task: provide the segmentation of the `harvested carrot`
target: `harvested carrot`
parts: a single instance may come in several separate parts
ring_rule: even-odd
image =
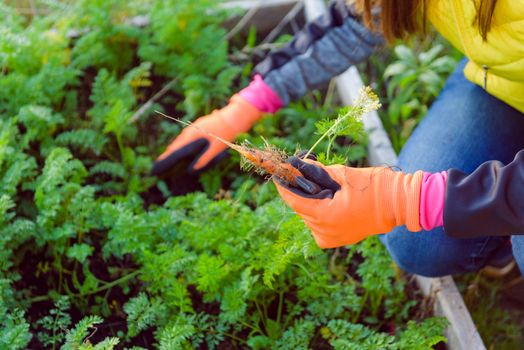
[[[264,174],[266,173],[276,177],[282,182],[295,187],[298,186],[296,178],[303,175],[298,170],[286,162],[287,156],[281,152],[267,145],[267,149],[259,149],[252,147],[234,145],[239,147],[236,149],[242,156],[247,165],[243,164],[243,168],[249,170],[253,168],[259,173]]]
[[[268,174],[275,177],[280,181],[289,186],[300,187],[300,181],[297,183],[297,177],[302,176],[299,170],[295,168],[286,161],[288,157],[285,153],[273,147],[266,142],[266,149],[259,149],[246,144],[240,145],[232,143],[197,126],[189,122],[186,122],[169,116],[159,111],[154,111],[164,117],[175,121],[184,125],[196,128],[201,131],[225,144],[232,149],[238,152],[242,157],[243,163],[242,168],[248,171],[253,170],[261,174]]]

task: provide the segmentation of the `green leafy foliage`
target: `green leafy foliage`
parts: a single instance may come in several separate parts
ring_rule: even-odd
[[[163,312],[163,308],[162,303],[158,300],[150,301],[146,294],[140,293],[139,295],[129,300],[124,307],[124,310],[128,316],[127,320],[128,324],[128,333],[131,338],[137,335],[142,331],[156,324],[157,320]]]
[[[141,35],[141,31],[126,20],[127,16],[132,16],[136,10],[137,1],[129,1],[123,2],[116,0],[105,1],[101,0],[82,0],[75,3],[68,12],[70,22],[75,25],[75,30],[84,33],[77,40],[71,52],[73,66],[83,69],[88,67],[105,68],[109,70],[121,72],[131,68],[135,54],[135,47]]]
[[[428,41],[428,45],[421,45],[417,48],[413,49],[403,44],[396,45],[393,52],[396,59],[384,68],[382,76],[385,80],[384,89],[387,95],[386,108],[381,113],[383,123],[390,136],[394,148],[398,153],[418,123],[426,113],[428,108],[441,90],[447,77],[454,69],[460,56],[451,49],[448,44],[437,38]]]
[[[63,146],[69,146],[77,148],[81,150],[86,151],[91,150],[97,156],[99,156],[105,145],[108,141],[107,138],[94,130],[90,129],[78,129],[76,130],[66,131],[58,135],[55,140],[58,145]]]
[[[44,331],[39,332],[37,335],[41,342],[45,346],[54,348],[62,342],[65,338],[64,330],[70,326],[71,322],[71,318],[68,313],[70,306],[69,300],[65,297],[62,297],[56,301],[55,308],[50,310],[49,315],[38,320],[37,325],[41,326]]]
[[[87,316],[80,321],[73,329],[68,332],[64,345],[59,349],[64,350],[112,350],[119,342],[118,338],[107,338],[97,344],[92,344],[89,338],[96,330],[96,325],[102,323],[103,319],[98,316]]]
[[[66,148],[55,148],[46,159],[44,168],[41,175],[37,179],[35,185],[35,204],[39,212],[36,222],[42,231],[41,239],[52,240],[56,240],[71,234],[71,228],[68,224],[63,222],[67,208],[66,204],[77,191],[81,188],[80,184],[87,174],[86,170],[80,161],[73,159],[71,154]]]
[[[169,0],[155,2],[150,13],[151,26],[147,30],[153,38],[140,46],[139,53],[142,59],[154,63],[156,72],[161,75],[170,76],[176,76],[179,81],[180,91],[185,96],[184,106],[188,114],[195,116],[199,111],[210,112],[210,108],[214,98],[224,99],[229,97],[231,81],[240,73],[241,69],[230,64],[227,59],[228,49],[228,42],[224,40],[225,32],[219,25],[225,18],[225,13],[218,10],[212,0]],[[214,12],[212,16],[202,14],[208,13],[212,8]],[[198,42],[194,41],[195,36],[199,38]]]
[[[17,15],[15,10],[1,4],[0,43],[0,348],[18,349],[37,348],[96,350],[122,348],[135,349],[186,349],[201,348],[306,349],[320,346],[343,346],[349,336],[362,344],[434,344],[441,339],[442,328],[429,326],[419,333],[409,321],[416,302],[405,300],[406,282],[392,265],[383,247],[374,239],[348,250],[320,251],[301,220],[278,200],[274,186],[235,170],[239,162],[236,157],[200,179],[206,192],[171,198],[167,182],[150,175],[153,158],[180,129],[138,109],[174,77],[173,89],[156,105],[187,120],[224,104],[235,88],[232,84],[243,71],[228,60],[229,49],[222,23],[226,16],[210,0],[124,1],[81,0],[65,4],[54,1],[44,2],[49,14],[28,19]],[[325,99],[317,92],[257,124],[254,131],[279,147],[292,151],[299,145],[311,148],[316,127],[322,132],[333,126],[333,118],[317,123],[331,113],[332,89]],[[321,144],[326,159],[336,161],[332,154],[340,153],[349,162],[357,164],[365,159],[365,146],[357,141],[361,126],[345,118]],[[136,15],[146,16],[151,24],[141,28],[129,19]],[[255,146],[263,140],[245,135]],[[385,326],[393,321],[397,325],[393,331]],[[359,336],[360,332],[371,335],[368,341]],[[252,48],[257,33],[249,35]],[[351,114],[351,109],[341,112],[341,117]]]
[[[443,318],[429,318],[419,323],[409,321],[406,330],[399,335],[399,349],[408,349],[423,350],[432,349],[437,344],[441,342],[446,342],[446,338],[442,334],[445,328],[448,324],[447,320]]]
[[[336,349],[367,349],[371,350],[376,349],[400,350],[415,349],[421,350],[426,349],[431,349],[439,342],[446,341],[445,337],[439,335],[444,329],[447,324],[446,320],[442,318],[428,318],[418,325],[412,321],[408,322],[408,328],[397,337],[373,331],[364,327],[360,324],[351,323],[344,320],[333,320],[328,323],[327,327],[321,330],[322,336]]]
[[[328,141],[326,152],[321,154],[320,159],[327,164],[346,163],[335,157],[330,157],[330,152],[336,138],[342,136],[348,136],[354,139],[359,140],[363,138],[364,133],[362,121],[362,116],[371,111],[377,110],[380,106],[378,98],[372,91],[370,87],[366,87],[361,89],[357,98],[353,101],[353,105],[344,108],[340,110],[337,118],[333,120],[327,119],[322,120],[316,124],[317,130],[321,136],[305,155],[306,158],[325,137]]]
[[[24,312],[16,309],[10,313],[0,299],[0,346],[5,349],[12,349],[16,350],[21,349],[25,349],[32,336],[29,330],[29,326],[24,317]]]

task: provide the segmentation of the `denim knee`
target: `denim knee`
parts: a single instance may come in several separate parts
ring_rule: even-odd
[[[404,227],[399,227],[391,232],[379,237],[388,250],[392,258],[400,268],[408,272],[428,277],[439,277],[452,274],[459,274],[476,271],[485,266],[507,240],[503,237],[490,237],[470,239],[460,239],[447,236],[441,227],[430,231],[410,232]],[[522,240],[522,254],[524,264],[524,240]]]
[[[445,266],[437,262],[431,249],[423,248],[424,245],[413,234],[403,227],[400,227],[387,234],[380,236],[380,240],[385,246],[395,263],[404,271],[411,273],[429,277],[437,277],[449,274]]]
[[[516,235],[511,237],[513,255],[522,274],[524,275],[524,235]]]

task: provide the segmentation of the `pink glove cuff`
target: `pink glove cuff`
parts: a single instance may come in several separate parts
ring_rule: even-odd
[[[283,103],[278,95],[265,83],[260,75],[256,75],[250,85],[245,88],[238,93],[239,95],[254,106],[259,110],[265,113],[274,113],[278,111],[283,105]]]
[[[423,178],[421,189],[420,204],[420,224],[424,230],[430,230],[439,226],[443,226],[443,217],[447,176],[447,171],[433,174],[425,172]]]

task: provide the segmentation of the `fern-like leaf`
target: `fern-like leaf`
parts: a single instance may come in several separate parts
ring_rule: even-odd
[[[23,311],[19,310],[9,313],[3,304],[0,298],[0,349],[18,350],[25,349],[27,345],[32,337],[31,333],[29,331],[29,325],[25,320]]]
[[[18,185],[24,181],[30,179],[34,176],[36,172],[37,166],[35,159],[23,153],[18,153],[11,158],[11,163],[9,167],[8,167],[0,181],[0,193],[4,193],[12,196],[16,193],[18,189]]]
[[[196,330],[194,326],[185,322],[181,324],[178,322],[173,325],[165,327],[160,333],[159,338],[159,350],[186,349],[193,349],[189,341],[190,337],[195,334]]]
[[[24,147],[31,141],[39,140],[40,141],[50,137],[56,129],[56,127],[64,122],[64,118],[60,114],[54,113],[51,108],[42,106],[31,105],[22,107],[20,110],[18,118],[24,125],[26,129],[26,133],[24,135],[22,143]]]
[[[155,324],[157,318],[162,309],[161,303],[157,300],[151,302],[145,293],[140,293],[139,295],[131,299],[125,304],[124,309],[128,316],[127,318],[128,330],[129,336],[134,337],[144,330]]]
[[[4,194],[0,196],[0,227],[6,222],[10,220],[16,214],[12,213],[8,213],[9,210],[15,207],[15,203],[12,200],[8,195]]]
[[[80,350],[112,350],[118,345],[120,341],[118,338],[114,337],[110,337],[105,339],[101,342],[93,346],[89,344],[83,346]]]
[[[80,189],[79,185],[87,174],[86,170],[81,162],[72,158],[71,154],[67,149],[61,148],[55,148],[46,159],[45,165],[42,173],[36,182],[35,197],[35,203],[40,212],[37,218],[38,224],[46,229],[50,229],[60,218],[65,208],[62,204],[62,202],[66,196],[71,196]]]
[[[78,148],[84,151],[91,150],[98,156],[101,152],[108,140],[106,136],[94,130],[90,129],[78,129],[64,132],[58,135],[55,140],[58,145],[65,146],[73,146]]]
[[[90,175],[99,174],[107,174],[113,177],[118,178],[126,178],[126,171],[123,165],[120,163],[108,161],[101,161],[89,169]]]
[[[94,329],[96,324],[99,324],[103,322],[103,319],[99,316],[94,315],[85,317],[71,330],[66,334],[66,339],[64,344],[61,348],[61,350],[79,350],[83,344],[84,340]]]

